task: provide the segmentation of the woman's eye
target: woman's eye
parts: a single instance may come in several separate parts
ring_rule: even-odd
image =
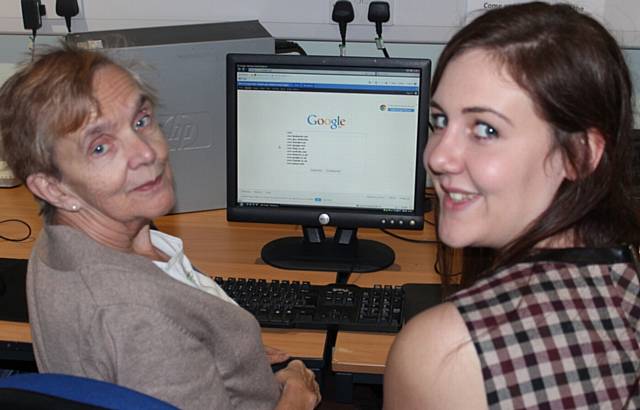
[[[483,139],[488,138],[494,138],[498,136],[497,130],[488,124],[480,122],[475,125],[473,130],[475,135],[479,138]]]
[[[134,124],[135,129],[140,129],[145,127],[149,125],[151,121],[151,116],[147,114],[137,120]]]
[[[434,130],[442,129],[446,128],[448,121],[446,116],[442,114],[432,114],[430,123]]]
[[[108,151],[108,148],[106,144],[98,144],[93,148],[92,153],[95,155],[102,155]]]

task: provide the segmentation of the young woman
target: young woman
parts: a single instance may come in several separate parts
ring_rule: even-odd
[[[637,205],[630,195],[630,133],[632,125],[632,88],[629,72],[617,42],[597,21],[567,5],[552,5],[538,2],[503,7],[483,14],[457,33],[444,49],[433,76],[431,121],[433,128],[424,157],[439,199],[438,231],[443,242],[452,247],[490,247],[498,252],[492,268],[470,287],[452,296],[448,302],[420,314],[404,327],[391,349],[385,374],[385,408],[425,408],[468,409],[505,408],[636,408],[640,406],[640,286],[637,263],[637,245],[640,241],[640,224]]]

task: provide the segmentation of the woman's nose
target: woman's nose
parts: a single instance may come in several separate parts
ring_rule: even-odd
[[[135,169],[141,166],[151,164],[155,162],[157,155],[156,151],[153,145],[146,139],[137,135],[135,135],[128,146],[129,156],[129,166],[131,169]]]
[[[435,175],[461,172],[464,166],[464,138],[460,137],[451,127],[430,135],[423,158],[425,168]]]

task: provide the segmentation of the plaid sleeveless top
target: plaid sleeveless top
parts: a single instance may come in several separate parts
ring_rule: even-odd
[[[450,298],[464,319],[481,362],[485,389],[489,408],[530,409],[559,409],[578,408],[607,409],[640,409],[640,395],[638,381],[640,374],[640,284],[631,249],[621,247],[608,249],[576,248],[541,251],[523,262],[500,270],[478,281],[471,287],[455,294]]]

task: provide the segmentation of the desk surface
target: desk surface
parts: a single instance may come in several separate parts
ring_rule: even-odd
[[[307,280],[315,284],[332,283],[335,279],[335,274],[330,272],[314,272],[277,269],[263,263],[259,257],[262,245],[278,237],[302,235],[301,228],[291,225],[251,224],[226,221],[226,211],[217,210],[164,216],[155,221],[160,230],[182,238],[185,245],[185,251],[198,269],[213,276],[234,277],[255,277],[269,279]],[[362,274],[353,274],[349,282],[363,286],[378,284],[433,283],[440,281],[434,270],[436,245],[407,242],[394,238],[374,229],[361,229],[358,234],[363,238],[379,240],[391,246],[396,253],[396,263],[384,271]],[[386,334],[339,332],[334,352],[332,367],[337,371],[372,373],[383,373],[387,352],[395,336]],[[0,240],[0,256],[10,258],[28,258],[35,239],[43,224],[37,213],[37,205],[29,192],[22,186],[16,188],[0,189],[0,219],[20,219],[30,224],[33,231],[31,239],[19,243]],[[294,356],[317,359],[322,357],[326,332],[288,329],[284,330],[263,329],[263,339],[265,344],[285,350]],[[0,341],[30,342],[31,338],[28,324],[0,321]],[[19,237],[25,234],[25,227],[16,223],[2,223],[0,227],[0,235],[11,237]],[[433,239],[433,231],[428,225],[423,232],[407,231],[396,231],[401,235],[418,240]]]

